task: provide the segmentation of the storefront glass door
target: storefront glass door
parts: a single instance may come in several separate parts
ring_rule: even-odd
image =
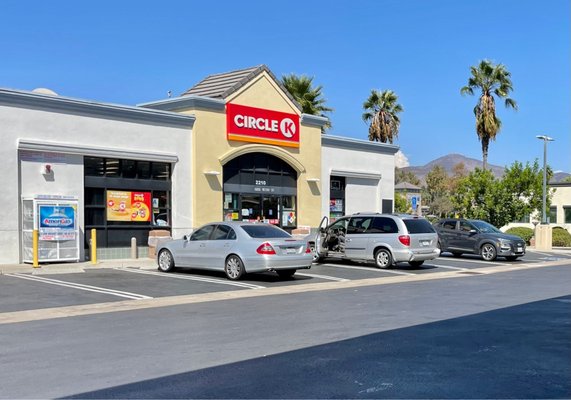
[[[275,225],[280,225],[279,217],[280,201],[279,196],[275,196],[269,195],[271,196],[262,196],[262,221]]]

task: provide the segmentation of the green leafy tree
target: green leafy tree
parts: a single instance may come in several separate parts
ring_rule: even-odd
[[[444,195],[447,191],[447,187],[449,179],[448,175],[445,169],[441,165],[436,165],[430,170],[426,176],[426,184],[427,192],[431,200],[436,197]]]
[[[505,225],[512,221],[520,219],[533,211],[542,208],[542,172],[537,161],[532,164],[527,163],[524,167],[521,162],[516,162],[506,169],[502,178],[498,179],[494,177],[491,171],[477,168],[465,178],[460,181],[457,189],[452,198],[455,207],[463,217],[485,220],[498,227]],[[549,193],[546,200],[548,208],[551,200]],[[548,176],[551,177],[552,173],[548,168]]]
[[[503,64],[494,64],[488,60],[483,60],[476,66],[471,66],[471,72],[472,76],[468,79],[468,84],[461,88],[461,95],[465,94],[474,95],[474,90],[480,91],[480,96],[478,102],[474,110],[474,114],[476,118],[476,131],[482,146],[483,162],[483,169],[487,168],[488,149],[490,141],[495,139],[501,128],[501,121],[496,115],[495,96],[505,100],[505,106],[517,110],[517,105],[515,101],[507,96],[513,89],[511,78],[511,74]]]
[[[402,195],[398,193],[395,193],[395,212],[400,213],[405,213],[409,212],[410,206],[405,196]]]
[[[402,106],[398,103],[398,97],[392,90],[385,90],[381,92],[373,89],[371,93],[363,105],[364,112],[361,117],[365,123],[369,123],[369,141],[379,141],[383,143],[392,143],[398,137],[400,122],[399,115],[403,110]]]
[[[453,210],[453,205],[450,199],[450,195],[448,190],[449,178],[445,169],[441,165],[436,165],[430,170],[426,176],[426,185],[423,198],[425,204],[430,207],[430,212],[435,215],[444,216],[450,214]]]
[[[282,76],[282,83],[287,90],[300,105],[303,113],[325,117],[325,114],[333,111],[333,109],[326,106],[326,101],[323,97],[321,85],[314,87],[313,84],[313,77],[309,77],[304,75],[298,76],[294,74],[291,74]],[[332,126],[328,121],[323,130],[330,128]]]
[[[456,190],[460,181],[468,175],[468,171],[467,171],[464,163],[461,162],[454,165],[452,169],[452,175],[449,179],[448,184],[448,191],[453,194]]]
[[[416,186],[421,186],[421,182],[417,176],[413,173],[410,171],[399,168],[395,168],[395,184],[406,182],[410,183]]]
[[[472,172],[459,182],[457,190],[452,197],[453,202],[460,215],[465,218],[480,219],[485,220],[497,226],[490,218],[489,205],[493,203],[492,197],[497,182],[491,171],[477,168]]]

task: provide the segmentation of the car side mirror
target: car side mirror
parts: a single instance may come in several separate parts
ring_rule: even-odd
[[[475,234],[479,232],[478,231],[474,229],[472,229],[468,232],[471,234]]]
[[[190,240],[190,235],[184,235],[183,238],[183,240],[188,241]]]

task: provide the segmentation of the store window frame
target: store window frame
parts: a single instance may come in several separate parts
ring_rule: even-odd
[[[564,205],[563,207],[564,221],[562,221],[566,224],[571,224],[571,205]]]
[[[98,246],[103,248],[124,247],[130,244],[131,237],[135,237],[140,244],[146,244],[149,230],[162,229],[170,230],[172,223],[172,184],[171,180],[172,164],[163,162],[84,156],[84,223],[86,232],[92,229],[96,229]],[[149,221],[108,221],[107,216],[107,209],[108,191],[141,192],[150,192],[150,210],[151,215]],[[144,170],[153,171],[153,164],[155,173],[147,175]],[[157,216],[161,216],[164,223],[158,223]],[[86,248],[90,244],[86,234]],[[139,178],[146,175],[147,179]],[[129,168],[123,169],[123,164]],[[112,170],[107,170],[108,165]]]

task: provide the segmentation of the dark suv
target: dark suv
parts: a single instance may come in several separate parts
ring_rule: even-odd
[[[443,219],[434,224],[439,237],[439,246],[442,252],[450,252],[455,256],[459,256],[465,253],[479,254],[485,261],[493,261],[499,256],[505,257],[508,260],[513,261],[520,257],[525,255],[526,246],[524,241],[520,237],[506,234],[487,222],[479,220],[455,219]]]

